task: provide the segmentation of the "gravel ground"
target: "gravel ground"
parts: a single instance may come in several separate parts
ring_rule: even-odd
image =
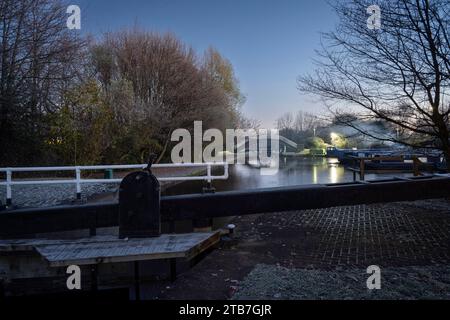
[[[367,277],[371,276],[361,269],[338,269],[334,271],[299,269],[293,269],[272,265],[258,264],[239,285],[239,289],[232,298],[237,300],[244,299],[256,300],[263,299],[302,300],[335,300],[356,299],[360,300],[377,299],[401,300],[424,299],[437,299],[450,300],[450,266],[405,267],[395,268],[381,268],[381,290],[368,290],[366,286]]]
[[[76,189],[75,185],[70,184],[54,184],[52,185],[27,185],[13,186],[12,189],[13,205],[21,208],[28,207],[44,207],[70,203],[76,200]],[[118,188],[118,184],[107,184],[82,184],[82,195],[83,201],[96,194],[115,192]],[[0,189],[0,202],[1,200],[4,204],[6,200],[6,187],[2,186]]]

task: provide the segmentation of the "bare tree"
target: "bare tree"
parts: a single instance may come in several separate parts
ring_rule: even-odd
[[[76,64],[78,53],[83,47],[77,32],[69,30],[66,26],[66,8],[61,1],[53,0],[1,0],[0,5],[0,116],[0,145],[3,150],[8,149],[8,152],[0,152],[0,162],[9,164],[35,157],[42,148],[43,137],[48,129],[43,119],[46,115],[55,111],[61,106],[62,90],[75,80],[81,66]]]
[[[242,112],[239,112],[238,115],[238,119],[237,128],[246,130],[249,129],[259,130],[261,127],[261,122],[258,120],[253,118],[249,118],[245,116]]]
[[[293,123],[294,129],[298,132],[303,132],[312,131],[317,128],[326,126],[326,124],[321,118],[316,115],[312,113],[306,112],[299,110],[296,115],[295,117],[294,124]]]
[[[210,46],[206,51],[203,58],[203,69],[211,79],[216,83],[220,85],[227,95],[229,102],[230,107],[237,109],[245,102],[245,98],[241,92],[239,86],[239,82],[236,77],[234,71],[232,64],[226,59],[222,56],[218,50]]]
[[[317,128],[325,126],[325,122],[316,115],[311,113],[299,110],[295,115],[291,112],[286,113],[276,120],[276,125],[279,130],[287,130],[285,129],[293,130],[297,132],[303,132],[312,131]]]
[[[246,119],[242,112],[241,108],[245,101],[245,96],[241,93],[239,82],[235,75],[234,69],[230,61],[221,55],[219,51],[213,47],[209,47],[205,52],[202,58],[201,65],[201,70],[204,79],[215,92],[214,96],[220,100],[221,107],[216,110],[217,114],[209,119],[210,124],[215,128],[223,130],[240,126],[244,124],[253,126],[257,125],[257,122]]]
[[[149,134],[155,137],[160,143],[160,150],[153,150],[160,154],[157,162],[163,158],[169,145],[172,131],[178,128],[191,128],[195,120],[203,120],[208,125],[219,127],[228,121],[234,122],[234,105],[237,94],[236,89],[233,85],[234,77],[231,71],[230,65],[224,61],[216,51],[206,63],[199,62],[197,57],[193,50],[172,34],[163,35],[134,28],[120,32],[107,35],[102,43],[93,47],[92,54],[97,73],[97,78],[111,97],[117,97],[113,84],[118,81],[129,84],[134,96],[134,101],[116,105],[129,108],[120,112],[115,111],[116,116],[125,113],[129,115],[135,114],[133,122],[144,123],[153,130]],[[111,101],[112,106],[117,102]]]
[[[383,0],[378,2],[381,9],[381,29],[369,28],[367,9],[374,2],[366,0],[352,0],[350,1],[336,1],[333,5],[340,19],[340,23],[336,31],[324,34],[324,44],[317,62],[318,67],[314,74],[298,77],[299,88],[302,92],[320,95],[329,103],[330,109],[336,114],[353,115],[340,118],[345,123],[353,127],[360,132],[380,140],[397,142],[414,147],[431,147],[441,149],[450,170],[449,123],[450,103],[448,99],[450,80],[450,2],[446,0]],[[392,129],[381,132],[371,132],[356,124],[355,120],[378,120],[384,122]]]
[[[305,130],[305,119],[304,112],[301,110],[299,110],[296,115],[295,117],[294,124],[295,130],[299,132],[304,132]]]
[[[294,128],[294,117],[292,113],[293,112],[288,112],[284,114],[281,117],[276,120],[276,125],[277,129],[281,130],[292,129]]]

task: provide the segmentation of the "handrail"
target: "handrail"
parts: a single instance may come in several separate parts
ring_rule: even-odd
[[[145,169],[149,164],[133,164],[129,165],[108,165],[86,166],[68,166],[46,167],[18,167],[0,168],[0,172],[6,172],[6,182],[0,182],[0,186],[6,186],[6,203],[9,207],[12,203],[12,185],[29,185],[68,184],[75,184],[77,197],[79,200],[81,197],[81,185],[88,183],[119,183],[123,180],[121,178],[113,179],[83,179],[81,175],[82,171],[92,170]],[[190,176],[158,177],[158,181],[205,181],[210,183],[214,180],[227,180],[229,176],[228,162],[211,163],[191,163],[169,164],[154,164],[151,168],[202,168],[206,168],[206,175],[196,176]],[[12,176],[14,172],[50,172],[53,171],[75,171],[75,179],[64,179],[28,180],[14,181]],[[222,165],[224,169],[223,175],[212,175],[212,167],[217,167]]]
[[[359,172],[360,180],[363,181],[365,180],[366,166],[366,161],[371,162],[394,161],[405,162],[405,156],[382,156],[368,157],[350,156],[348,157],[354,161],[355,168],[349,167],[346,169],[353,171],[353,181],[356,181],[356,172]],[[417,156],[412,156],[413,166],[412,171],[414,176],[418,176],[422,175],[419,170],[419,167],[422,163]]]

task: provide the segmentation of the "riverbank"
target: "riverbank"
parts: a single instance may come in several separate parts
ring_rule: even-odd
[[[445,199],[423,201],[354,206],[237,217],[232,222],[237,225],[235,241],[226,242],[192,269],[181,275],[174,284],[162,284],[154,298],[163,299],[422,299],[430,298],[450,299],[450,201]],[[369,292],[366,286],[367,275],[366,270],[369,265],[380,265],[382,277],[382,290]]]

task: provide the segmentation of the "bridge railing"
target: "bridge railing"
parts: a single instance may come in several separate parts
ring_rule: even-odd
[[[133,164],[131,165],[108,165],[86,166],[71,166],[49,167],[20,167],[0,168],[0,172],[4,172],[6,176],[6,181],[0,182],[0,186],[6,186],[6,201],[7,205],[11,205],[12,201],[12,186],[17,185],[38,185],[61,184],[74,184],[76,187],[77,198],[81,198],[82,188],[82,184],[94,183],[120,183],[123,178],[82,179],[82,171],[111,170],[144,169],[148,164]],[[206,175],[186,176],[174,176],[158,177],[158,181],[205,181],[210,184],[213,180],[227,180],[229,176],[229,172],[228,163],[224,162],[218,163],[193,163],[171,164],[154,164],[151,168],[206,168]],[[13,180],[13,173],[18,172],[54,172],[57,171],[74,171],[74,179],[60,179],[56,178],[50,179],[28,180]],[[213,175],[212,170],[215,167],[223,167],[223,175]]]

